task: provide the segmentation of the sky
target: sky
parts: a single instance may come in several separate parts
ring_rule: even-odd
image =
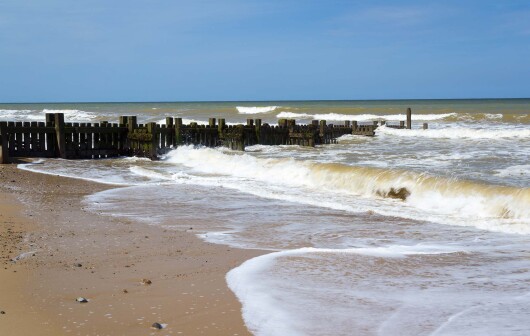
[[[220,101],[255,100],[323,100],[485,98],[530,98],[530,1],[465,1],[446,1],[232,0],[112,0],[0,0],[0,102]]]

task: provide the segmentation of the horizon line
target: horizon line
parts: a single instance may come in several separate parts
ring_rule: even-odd
[[[495,98],[401,98],[393,99],[389,98],[381,99],[309,99],[305,100],[301,99],[286,100],[282,99],[278,100],[201,100],[163,101],[52,101],[44,102],[46,101],[34,102],[0,102],[0,105],[19,104],[120,104],[131,103],[136,104],[147,103],[154,104],[158,103],[162,104],[177,103],[225,103],[272,102],[351,102],[374,101],[433,101],[456,100],[462,101],[465,100],[521,100],[530,99],[530,97],[522,97],[500,98]]]

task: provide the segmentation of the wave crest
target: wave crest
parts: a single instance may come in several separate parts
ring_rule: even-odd
[[[275,106],[255,107],[251,107],[237,106],[236,108],[240,114],[256,114],[265,113],[273,111],[278,108],[279,108],[279,106]]]

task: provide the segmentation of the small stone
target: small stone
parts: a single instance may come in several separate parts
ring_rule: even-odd
[[[152,328],[157,329],[162,329],[166,328],[167,324],[163,324],[156,322],[152,324]]]
[[[0,311],[1,316],[2,315],[6,314],[6,312],[4,311]]]
[[[124,288],[123,293],[127,294],[125,293],[128,293],[128,291],[129,290],[125,289]]]
[[[142,279],[141,282],[143,285],[151,285],[152,283],[152,281],[148,279]]]
[[[75,266],[78,267],[82,267],[82,264],[80,263],[76,263]]]
[[[75,300],[80,303],[85,303],[89,302],[89,300],[85,298],[81,297],[79,297]]]

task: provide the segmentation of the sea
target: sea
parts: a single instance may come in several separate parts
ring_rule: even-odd
[[[313,148],[294,146],[252,146],[241,152],[226,149],[183,146],[173,149],[158,161],[136,158],[85,160],[40,159],[31,164],[18,165],[20,169],[84,179],[116,186],[108,190],[87,196],[83,201],[84,208],[104,216],[121,217],[166,229],[185,230],[191,228],[202,240],[238,248],[262,250],[264,254],[245,262],[225,275],[228,285],[242,304],[242,315],[250,331],[258,335],[530,335],[530,99],[479,99],[471,100],[305,101],[34,104],[0,104],[0,120],[21,121],[43,121],[45,112],[63,112],[68,122],[117,122],[119,115],[137,115],[139,122],[164,122],[165,117],[181,117],[187,122],[207,123],[209,117],[225,118],[228,123],[243,123],[248,118],[261,118],[264,123],[277,124],[279,118],[291,118],[302,124],[321,119],[336,124],[349,120],[398,122],[405,119],[406,108],[412,108],[412,130],[378,127],[374,137],[348,135],[339,138],[337,143]],[[403,190],[404,199],[390,197],[393,190]]]

